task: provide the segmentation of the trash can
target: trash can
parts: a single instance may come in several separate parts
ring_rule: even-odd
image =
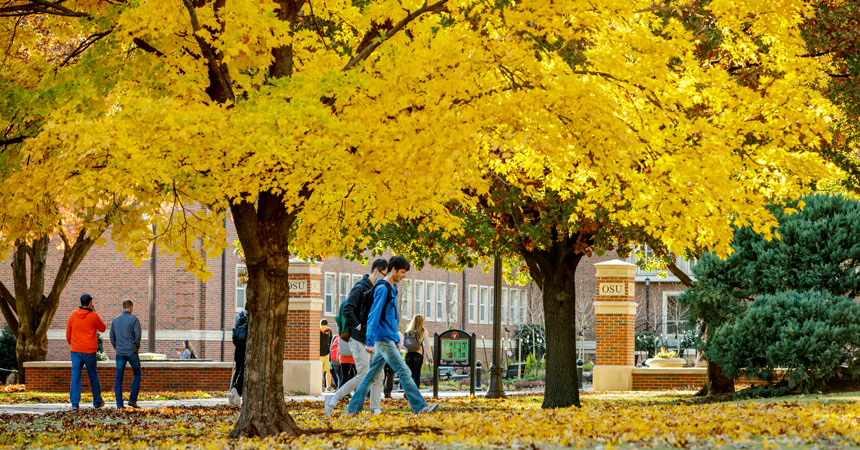
[[[475,364],[476,370],[475,379],[476,377],[476,383],[475,383],[478,390],[481,390],[482,388],[481,380],[482,376],[482,364],[480,360],[477,360]]]

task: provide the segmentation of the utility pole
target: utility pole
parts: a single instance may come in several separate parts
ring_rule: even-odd
[[[149,317],[148,342],[148,350],[152,353],[156,352],[156,329],[157,323],[156,308],[157,298],[156,291],[157,247],[156,225],[152,224],[153,237],[150,263],[149,286],[150,294]]]
[[[488,390],[486,396],[488,398],[503,398],[506,396],[503,388],[502,379],[503,370],[500,363],[501,339],[501,306],[502,278],[501,273],[502,269],[500,256],[496,256],[494,263],[494,294],[493,317],[493,341],[492,364],[490,370],[490,381]]]

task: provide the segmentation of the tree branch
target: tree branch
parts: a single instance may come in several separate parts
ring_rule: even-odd
[[[31,3],[27,3],[16,5],[0,7],[0,17],[18,17],[32,15],[43,14],[72,17],[91,17],[90,13],[76,11],[62,6],[63,0],[52,2],[44,0],[32,0]]]
[[[13,334],[17,335],[18,329],[17,310],[16,299],[11,293],[2,281],[0,281],[0,310],[2,313],[4,318],[12,330]]]
[[[384,42],[396,34],[408,25],[412,21],[423,14],[429,12],[436,12],[441,11],[448,0],[441,0],[435,3],[431,4],[425,3],[423,7],[409,14],[390,29],[386,31],[384,35],[380,38],[376,39],[366,47],[360,50],[358,54],[351,59],[344,67],[341,71],[347,71],[371,55],[373,51],[377,48]],[[370,33],[374,33],[380,31],[377,29],[372,29]]]

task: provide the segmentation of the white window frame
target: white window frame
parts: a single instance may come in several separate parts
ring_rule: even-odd
[[[495,304],[494,287],[490,285],[489,290],[488,313],[487,322],[492,324],[494,319],[494,308]]]
[[[416,280],[414,284],[415,290],[414,296],[414,300],[413,315],[418,314],[423,316],[424,302],[424,290],[425,282],[422,280]],[[429,320],[426,316],[425,321]]]
[[[477,314],[478,292],[478,286],[473,284],[474,285],[469,285],[468,312],[468,323],[477,323]]]
[[[435,305],[436,289],[435,282],[429,281],[425,281],[425,293],[423,313],[425,320],[435,321],[435,317],[433,309]]]
[[[340,273],[338,280],[338,293],[337,302],[334,306],[334,310],[330,313],[336,315],[339,310],[340,304],[346,300],[348,296],[351,289],[351,285],[352,275],[349,273]]]
[[[503,286],[501,297],[502,308],[501,320],[502,324],[506,324],[508,315],[509,293],[509,289],[504,287]]]
[[[247,266],[243,264],[236,264],[235,280],[235,286],[236,290],[234,299],[234,303],[236,311],[237,312],[244,310],[247,302],[247,284],[241,284],[240,271],[244,271],[247,272]],[[242,300],[242,304],[240,307],[239,303],[240,295]]]
[[[669,320],[668,301],[669,297],[678,297],[684,292],[680,291],[664,291],[662,294],[662,322],[661,335],[663,340],[671,339],[675,339],[675,333],[670,334],[668,330]],[[679,333],[679,338],[681,340],[683,335]],[[676,322],[675,327],[677,328],[678,324]]]
[[[401,317],[411,317],[414,313],[412,298],[413,290],[412,279],[407,279],[402,281],[402,289],[403,289],[401,302],[402,306]]]
[[[456,323],[458,315],[458,286],[456,283],[448,283],[448,319],[449,323]]]
[[[520,288],[519,293],[519,303],[520,309],[519,314],[520,324],[527,324],[527,310],[526,312],[528,301],[528,296],[526,290]]]
[[[337,297],[337,274],[332,272],[325,272],[323,282],[324,282],[323,289],[324,310],[325,314],[333,314],[332,310]],[[328,281],[331,280],[331,289],[329,289]]]
[[[509,291],[509,303],[508,318],[509,324],[516,325],[520,323],[517,322],[518,302],[519,295],[518,293],[518,289],[510,288]]]
[[[445,314],[447,310],[447,284],[444,282],[437,282],[436,287],[435,317],[438,322],[445,322],[446,317]],[[440,298],[440,293],[442,294]]]
[[[479,323],[487,323],[487,319],[486,308],[488,303],[489,287],[487,286],[480,286],[479,291]]]

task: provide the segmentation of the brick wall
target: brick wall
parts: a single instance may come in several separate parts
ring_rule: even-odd
[[[629,315],[621,314],[597,314],[596,319],[597,346],[596,357],[597,363],[603,365],[634,365],[633,343],[635,338],[633,318]]]
[[[633,369],[633,390],[654,390],[677,389],[694,389],[698,390],[705,382],[707,378],[707,374],[705,369],[689,368],[681,368],[677,369]]]
[[[142,361],[141,392],[157,392],[166,391],[177,392],[194,391],[223,392],[228,390],[232,373],[232,363],[189,363],[179,362],[171,363]],[[27,390],[34,392],[69,392],[72,363],[27,363]],[[111,361],[98,363],[98,370],[102,391],[112,392],[115,378],[115,363]],[[133,375],[128,366],[124,373],[124,392],[129,392]],[[90,386],[85,369],[82,375],[83,392],[90,392]]]

